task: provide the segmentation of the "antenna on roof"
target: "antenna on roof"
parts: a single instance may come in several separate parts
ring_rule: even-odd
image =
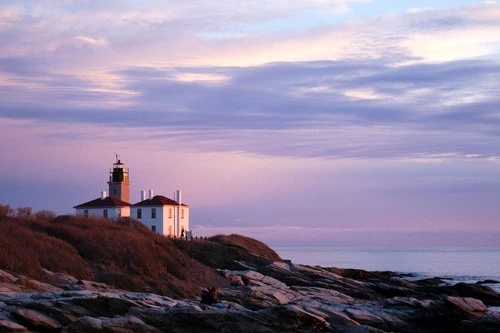
[[[119,161],[119,156],[115,151],[116,163],[120,162]]]

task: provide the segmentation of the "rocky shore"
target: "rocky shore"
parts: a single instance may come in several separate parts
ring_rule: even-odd
[[[257,266],[241,262],[239,270],[218,270],[228,281],[228,286],[219,289],[219,300],[229,308],[223,309],[199,304],[199,299],[175,299],[150,293],[136,293],[115,289],[109,285],[77,279],[65,274],[54,273],[53,283],[48,284],[0,271],[0,332],[233,332],[342,332],[351,333],[374,332],[500,332],[500,313],[489,310],[487,306],[500,306],[500,295],[490,288],[480,284],[464,284],[449,285],[438,279],[415,281],[408,281],[390,272],[367,272],[359,270],[331,269],[298,265],[288,262],[274,262]]]

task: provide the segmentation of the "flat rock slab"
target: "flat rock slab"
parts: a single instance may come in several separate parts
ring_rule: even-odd
[[[453,297],[451,296],[447,298],[447,301],[455,306],[459,310],[473,318],[481,316],[488,311],[487,307],[485,306],[483,302],[477,299],[472,298],[468,297],[463,298],[459,297]]]
[[[388,329],[386,322],[382,318],[371,313],[363,310],[348,308],[343,311],[352,319],[361,324],[368,325],[377,328],[384,329]]]
[[[17,323],[6,320],[0,320],[0,332],[5,332],[20,333],[29,332],[29,330],[25,327]]]
[[[54,330],[62,328],[62,324],[58,321],[38,311],[29,309],[20,309],[12,313],[18,319],[29,326],[35,327],[42,330]]]

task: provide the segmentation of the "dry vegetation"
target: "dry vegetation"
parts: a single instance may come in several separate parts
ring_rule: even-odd
[[[223,268],[236,269],[240,268],[235,261],[242,261],[258,265],[263,264],[267,264],[271,261],[280,261],[281,259],[276,252],[271,249],[265,244],[250,238],[234,234],[229,236],[219,235],[212,237],[205,241],[184,242],[180,240],[175,241],[178,247],[193,258],[206,265],[215,268]]]
[[[14,210],[7,205],[0,205],[0,269],[50,282],[50,277],[44,270],[66,273],[80,279],[92,280],[109,284],[126,290],[152,292],[175,297],[198,297],[200,288],[212,285],[219,286],[227,282],[212,268],[230,268],[236,260],[258,263],[273,260],[280,260],[279,256],[265,245],[252,239],[236,235],[226,236],[215,236],[208,240],[198,240],[190,241],[169,239],[154,233],[137,221],[129,218],[114,222],[103,219],[68,216],[56,217],[51,211],[43,211],[33,214],[30,208],[26,207]]]

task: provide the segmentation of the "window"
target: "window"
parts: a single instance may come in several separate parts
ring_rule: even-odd
[[[181,209],[181,219],[184,219],[184,209]]]
[[[172,228],[171,224],[168,228],[168,235],[171,236],[172,234]]]
[[[156,232],[156,225],[152,225],[154,226],[151,226],[151,230],[154,232]]]
[[[89,212],[86,208],[86,210],[84,210],[84,216],[86,219],[89,215]]]
[[[169,208],[169,216],[167,217],[172,218],[172,208]]]
[[[103,211],[103,216],[104,218],[108,218],[108,211],[109,210],[105,209]]]
[[[152,208],[151,211],[151,218],[154,218],[152,219],[156,218],[156,208]]]
[[[137,217],[138,219],[142,219],[142,210],[143,209],[139,208],[137,210]]]

